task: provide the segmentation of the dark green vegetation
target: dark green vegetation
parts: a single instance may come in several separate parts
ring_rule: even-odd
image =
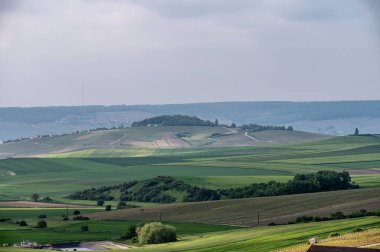
[[[255,124],[246,124],[239,126],[239,128],[244,131],[253,132],[257,132],[271,130],[286,130],[293,131],[293,127],[291,126],[286,127],[284,126],[267,126]]]
[[[159,203],[188,202],[194,202],[227,199],[249,198],[256,197],[273,196],[308,193],[328,191],[354,189],[360,188],[359,186],[351,183],[351,179],[348,172],[324,171],[318,171],[320,172],[308,174],[298,174],[291,180],[286,183],[271,181],[267,183],[254,183],[244,187],[215,190],[191,185],[169,176],[160,176],[143,182],[134,181],[113,186],[105,186],[98,188],[92,188],[81,191],[77,191],[69,196],[70,199],[79,200],[115,200],[114,195],[120,195],[119,200],[118,209],[127,208],[125,201],[152,202]]]
[[[172,242],[177,241],[177,237],[176,230],[173,226],[167,225],[165,225],[159,222],[154,222],[152,223],[148,223],[143,226],[137,230],[138,239],[140,244],[156,244]]]
[[[315,222],[326,221],[343,219],[352,218],[358,218],[368,216],[376,216],[380,217],[380,211],[376,212],[367,211],[366,209],[360,209],[359,211],[353,212],[350,214],[345,215],[343,212],[339,211],[332,213],[331,213],[329,217],[311,216],[305,216],[307,215],[297,217],[297,219],[293,222],[289,222],[289,224],[300,223],[305,223],[314,221]],[[273,222],[269,224],[276,224]]]
[[[152,126],[219,126],[214,123],[210,121],[206,120],[201,120],[200,118],[193,116],[194,117],[183,115],[161,115],[163,116],[159,116],[145,119],[141,121],[135,122],[133,122],[131,126],[133,127]]]

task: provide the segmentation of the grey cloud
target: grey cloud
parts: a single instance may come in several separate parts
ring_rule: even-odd
[[[374,55],[374,46],[370,42],[372,34],[368,26],[368,17],[361,11],[366,8],[360,1],[348,0],[152,0],[66,0],[62,1],[44,0],[25,0],[20,3],[21,8],[8,6],[5,24],[0,27],[0,106],[63,105],[81,104],[81,84],[86,86],[86,104],[174,103],[237,100],[317,100],[350,99],[380,99],[378,90],[380,62]],[[358,84],[362,91],[357,93]]]
[[[20,4],[20,0],[0,0],[0,13],[3,12],[13,10]]]
[[[380,1],[378,0],[365,0],[371,13],[372,13],[373,17],[374,18],[380,33]]]

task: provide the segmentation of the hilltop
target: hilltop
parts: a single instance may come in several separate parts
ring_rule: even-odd
[[[139,127],[107,129],[100,129],[91,131],[77,132],[71,134],[38,136],[0,144],[0,158],[13,157],[20,157],[43,156],[49,154],[60,154],[73,157],[89,156],[87,154],[97,152],[96,156],[130,156],[130,153],[135,153],[145,150],[149,153],[155,149],[170,148],[224,147],[255,146],[312,141],[327,138],[328,136],[317,134],[297,131],[277,130],[272,130],[257,132],[248,132],[233,128],[209,126],[153,126],[149,127]]]
[[[253,122],[264,125],[292,125],[295,130],[326,134],[339,135],[352,134],[356,126],[363,133],[380,133],[380,101],[333,101],[331,102],[230,102],[162,105],[131,105],[97,106],[55,107],[11,108],[0,108],[0,140],[5,140],[38,135],[69,133],[78,130],[79,131],[105,127],[130,126],[132,122],[142,120],[153,116],[181,114],[198,117],[213,122],[216,118],[221,123],[229,125],[233,122],[240,125]]]

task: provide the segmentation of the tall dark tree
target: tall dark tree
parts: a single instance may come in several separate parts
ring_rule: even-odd
[[[219,127],[219,124],[218,119],[215,119],[214,125],[217,127],[218,125]]]
[[[357,127],[355,130],[354,136],[355,135],[359,135],[359,131]]]
[[[37,202],[40,196],[36,193],[33,193],[31,196],[32,200],[36,202]]]

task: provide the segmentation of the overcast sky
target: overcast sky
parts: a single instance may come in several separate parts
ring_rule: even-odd
[[[231,101],[288,100],[292,101],[323,100],[347,100],[380,99],[380,0],[66,0],[62,1],[42,0],[0,0],[0,106],[82,105],[82,85],[85,91],[85,104],[150,104]]]

